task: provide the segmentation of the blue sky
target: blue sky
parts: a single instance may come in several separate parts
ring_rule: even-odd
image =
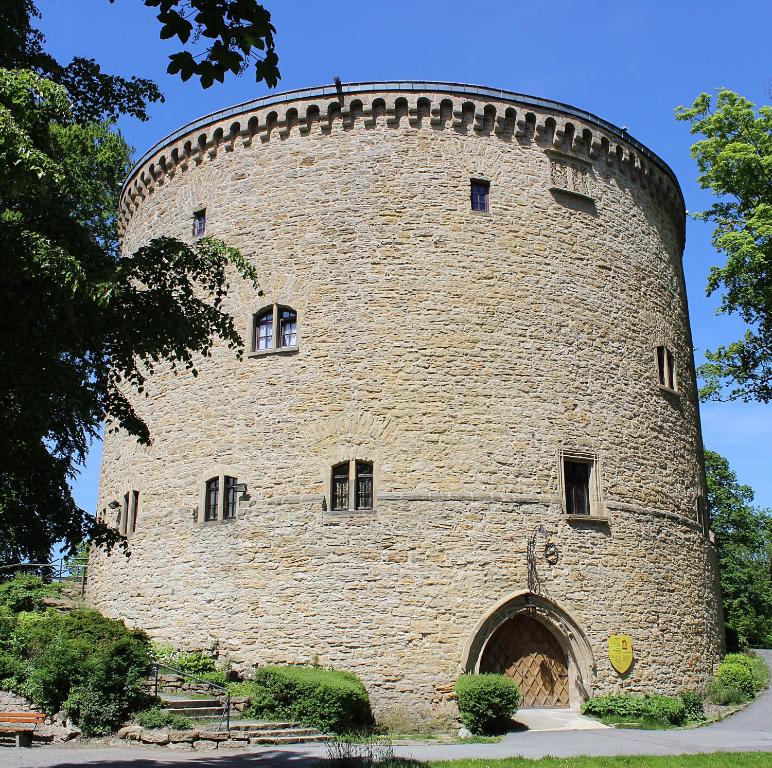
[[[687,126],[672,119],[675,105],[690,104],[699,93],[723,86],[737,91],[758,104],[771,102],[772,67],[768,33],[772,28],[772,3],[765,1],[630,0],[538,3],[511,0],[482,3],[454,0],[370,0],[366,3],[341,0],[265,0],[276,27],[282,78],[277,91],[328,83],[338,74],[343,81],[432,79],[487,85],[565,101],[621,125],[668,162],[680,180],[690,212],[706,207],[711,198],[696,185],[696,168],[688,153],[692,141]],[[76,54],[96,58],[106,71],[126,76],[134,74],[156,80],[167,100],[151,109],[151,121],[122,120],[119,127],[139,155],[159,139],[186,122],[214,110],[270,93],[250,72],[204,91],[196,82],[183,83],[166,75],[167,57],[175,45],[160,40],[153,11],[135,0],[37,0],[49,50],[62,60]],[[734,403],[702,405],[704,444],[728,457],[741,480],[755,488],[757,504],[772,507],[772,476],[769,449],[772,442],[772,405]],[[715,315],[719,297],[705,298],[704,288],[708,269],[721,258],[711,250],[709,226],[689,220],[684,260],[697,362],[703,350],[735,339],[742,328],[737,320]],[[100,452],[97,444],[74,488],[77,501],[89,511],[95,508]]]

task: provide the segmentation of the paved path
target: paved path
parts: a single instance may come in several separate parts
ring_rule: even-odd
[[[772,687],[746,709],[719,723],[695,729],[666,731],[648,731],[617,729],[549,732],[524,732],[510,734],[497,744],[441,745],[434,744],[395,747],[396,756],[425,760],[477,758],[484,759],[523,756],[527,757],[592,755],[673,754],[724,751],[772,751]],[[95,768],[150,768],[182,767],[197,768],[312,768],[326,753],[323,746],[254,748],[248,751],[229,752],[224,750],[205,753],[176,753],[165,749],[136,746],[100,748],[69,745],[64,747],[45,746],[28,749],[0,748],[0,768],[75,768],[80,765]],[[758,651],[772,669],[772,650]]]

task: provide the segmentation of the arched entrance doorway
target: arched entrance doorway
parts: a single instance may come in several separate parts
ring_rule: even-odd
[[[523,589],[505,596],[486,610],[470,633],[462,653],[461,668],[464,672],[475,673],[488,671],[508,674],[516,679],[525,697],[524,706],[568,706],[577,711],[591,694],[595,678],[595,660],[585,632],[569,613],[547,597]]]
[[[479,671],[505,674],[516,682],[522,693],[522,707],[567,707],[569,703],[568,678],[568,663],[566,655],[554,635],[544,624],[525,614],[519,614],[505,621],[494,633],[486,645],[480,663]]]

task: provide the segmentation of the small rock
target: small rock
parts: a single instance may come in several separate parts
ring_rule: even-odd
[[[176,730],[168,732],[170,743],[191,743],[199,738],[199,731],[195,730]]]
[[[472,737],[473,734],[472,734],[470,730],[465,727],[463,727],[459,729],[458,733],[458,737],[463,739]]]
[[[203,740],[209,740],[217,742],[227,740],[229,737],[228,733],[224,732],[214,731],[205,731],[203,730],[199,732],[199,738]]]
[[[82,731],[76,726],[69,721],[66,727],[67,731],[65,735],[65,740],[68,741],[78,738],[82,735]]]
[[[141,726],[137,725],[129,725],[121,728],[117,731],[116,736],[121,739],[126,739],[130,738],[132,734],[138,733],[142,731]]]
[[[204,750],[217,749],[218,743],[215,741],[201,739],[194,741],[192,745],[194,750],[198,750],[199,751]]]
[[[140,736],[141,743],[152,744],[165,745],[169,743],[169,733],[162,731],[143,730]]]

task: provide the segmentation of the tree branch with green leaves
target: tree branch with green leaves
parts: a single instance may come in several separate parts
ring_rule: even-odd
[[[741,339],[705,352],[706,363],[698,370],[704,382],[699,394],[705,400],[735,400],[769,402],[772,398],[772,106],[759,107],[730,90],[720,89],[715,98],[702,93],[689,108],[679,107],[676,111],[677,119],[691,123],[691,133],[703,137],[692,146],[692,155],[697,162],[700,187],[714,191],[718,199],[705,211],[696,214],[696,218],[715,224],[711,242],[717,251],[725,255],[725,264],[711,268],[707,286],[707,295],[722,291],[719,313],[739,315],[748,328]]]

